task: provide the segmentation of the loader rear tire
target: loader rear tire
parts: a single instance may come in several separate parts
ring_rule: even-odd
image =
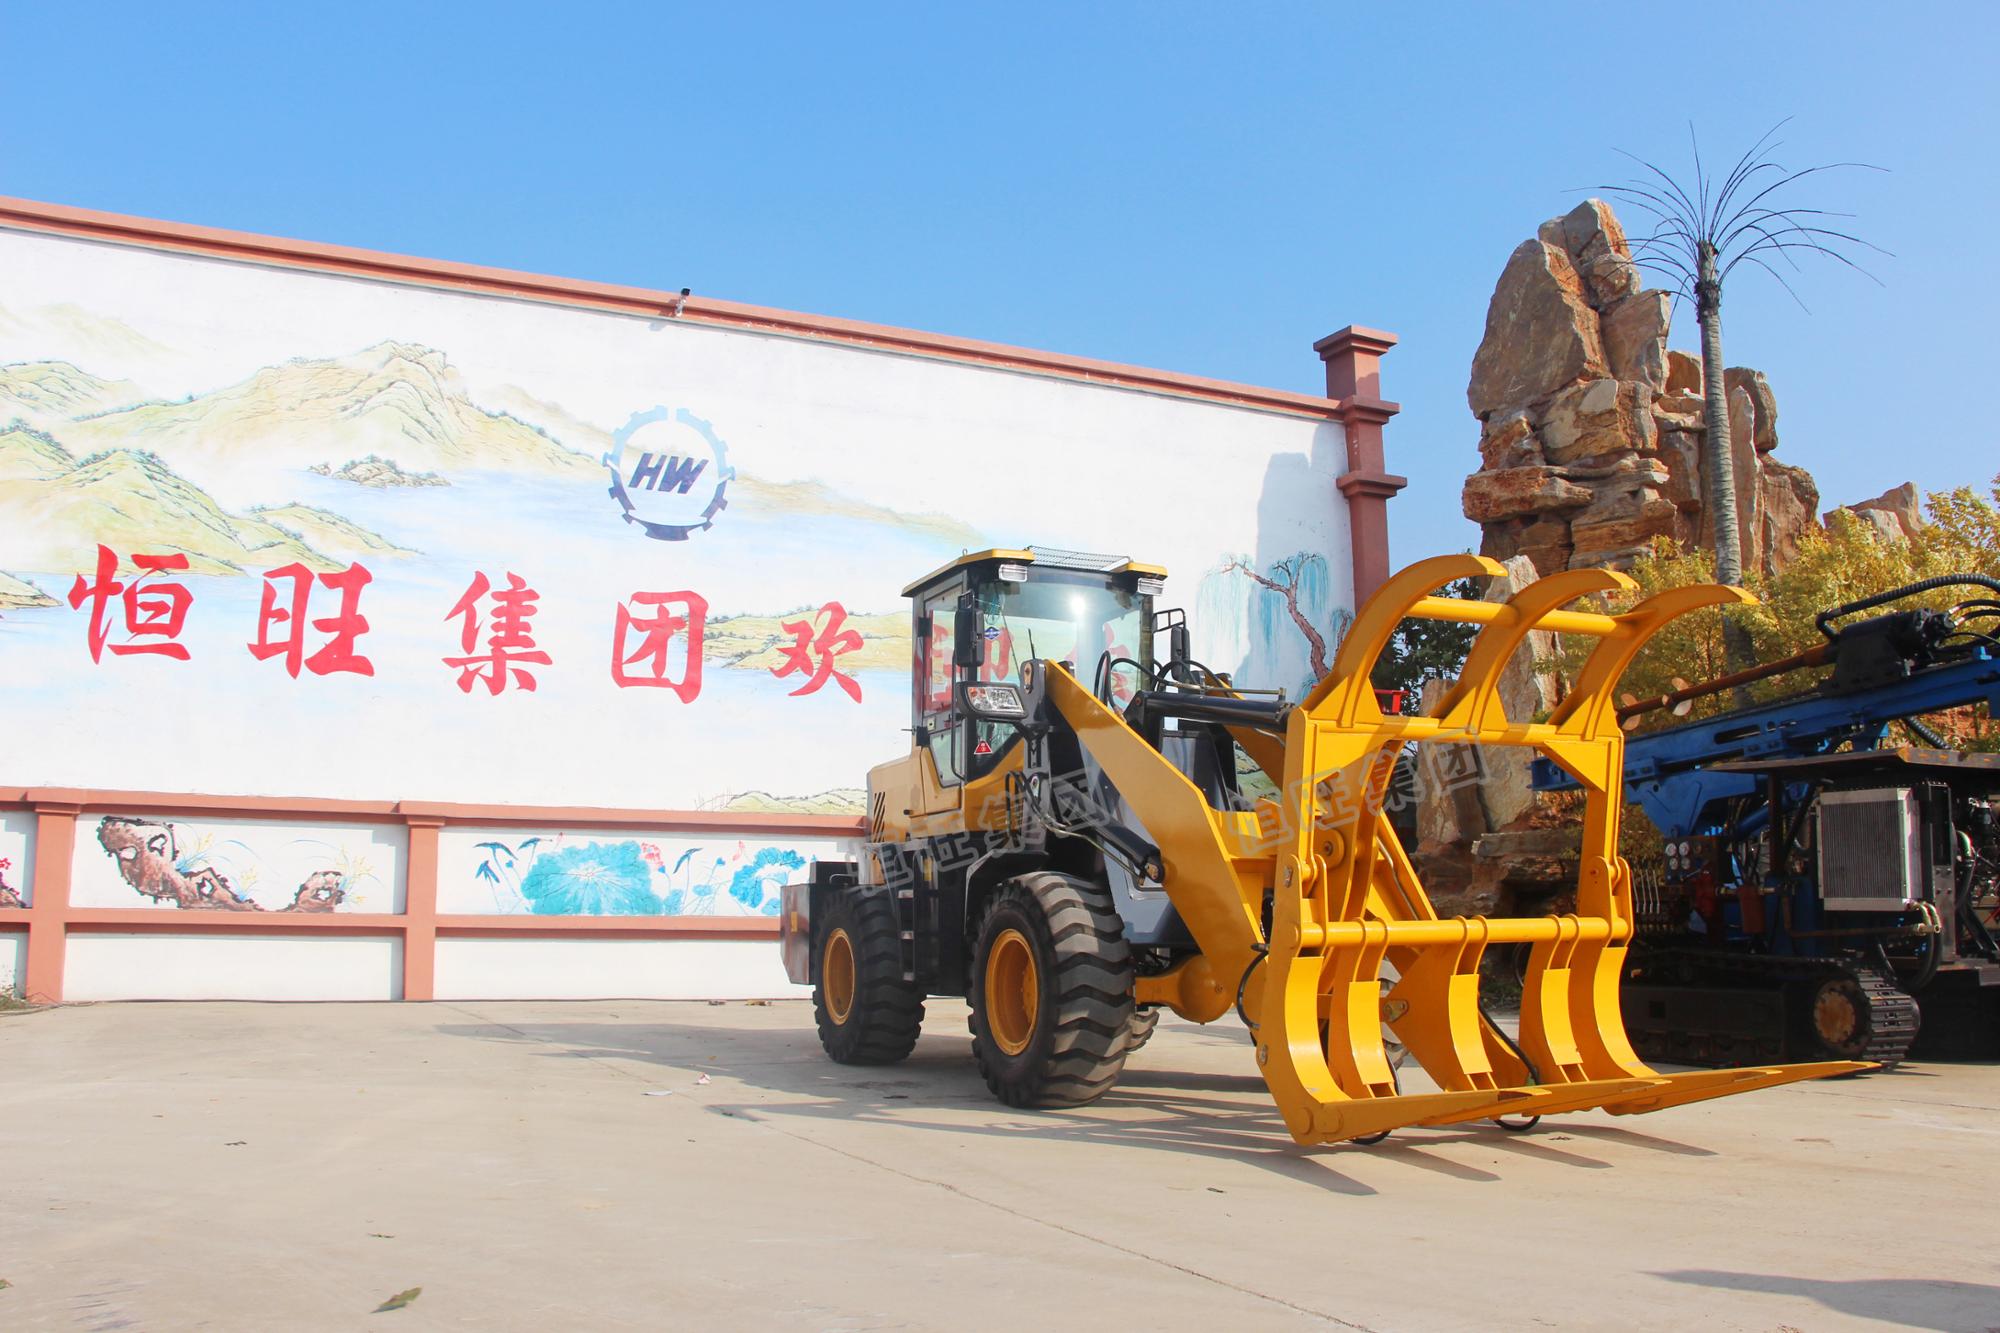
[[[1128,1033],[1126,1048],[1127,1055],[1136,1052],[1150,1040],[1157,1026],[1161,1010],[1158,1006],[1149,1006],[1135,1011]]]
[[[844,891],[829,896],[817,929],[813,998],[816,1023],[823,1050],[838,1063],[860,1065],[892,1064],[908,1057],[917,1040],[924,1012],[924,993],[904,979],[900,931],[895,910],[886,892]]]
[[[1034,872],[1006,881],[990,900],[976,932],[969,994],[974,1057],[990,1090],[1005,1104],[1022,1107],[1076,1106],[1093,1101],[1112,1088],[1134,1043],[1133,959],[1111,896],[1104,886],[1053,872]]]

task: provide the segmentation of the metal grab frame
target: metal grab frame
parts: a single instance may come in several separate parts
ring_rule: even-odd
[[[1059,665],[1046,667],[1046,692],[1161,849],[1165,886],[1202,954],[1140,984],[1138,997],[1206,1023],[1240,1005],[1256,1036],[1258,1064],[1291,1133],[1302,1145],[1363,1137],[1396,1128],[1599,1108],[1626,1115],[1873,1066],[1851,1061],[1660,1075],[1637,1058],[1624,1029],[1618,990],[1634,920],[1630,868],[1618,854],[1624,740],[1612,692],[1637,651],[1671,619],[1701,607],[1753,601],[1742,589],[1706,584],[1663,592],[1616,616],[1561,609],[1582,596],[1636,587],[1623,573],[1593,569],[1561,572],[1523,588],[1503,604],[1433,596],[1452,581],[1506,573],[1488,558],[1463,554],[1425,560],[1397,574],[1363,605],[1327,674],[1287,719],[1281,766],[1274,742],[1252,753],[1282,788],[1253,815],[1214,810],[1195,786]],[[1531,918],[1438,917],[1380,807],[1400,747],[1407,742],[1531,747],[1565,769],[1587,793],[1575,913]],[[1429,717],[1382,713],[1369,676],[1396,627],[1407,617],[1481,625],[1459,680]],[[1530,632],[1541,630],[1598,638],[1572,692],[1546,721],[1509,719],[1498,691],[1502,671]],[[1479,962],[1486,947],[1503,942],[1530,945],[1517,1050],[1486,1018],[1479,1002]],[[1401,1095],[1383,1045],[1384,1019],[1442,1091]],[[1400,977],[1386,998],[1379,979],[1386,960]],[[1272,898],[1269,939],[1261,928],[1265,893]]]

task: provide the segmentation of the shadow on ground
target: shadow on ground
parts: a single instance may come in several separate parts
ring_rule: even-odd
[[[1490,1125],[1404,1130],[1383,1143],[1302,1147],[1292,1142],[1259,1076],[1147,1067],[1145,1051],[1133,1057],[1115,1089],[1082,1108],[1024,1110],[997,1103],[975,1071],[968,1039],[927,1032],[907,1061],[889,1067],[841,1066],[826,1059],[810,1029],[513,1019],[439,1024],[441,1035],[539,1048],[553,1059],[583,1058],[702,1073],[768,1094],[766,1098],[728,1100],[729,1085],[705,1087],[700,1106],[713,1113],[796,1132],[816,1122],[869,1122],[954,1135],[1089,1143],[1232,1160],[1338,1193],[1363,1196],[1379,1192],[1335,1165],[1360,1154],[1465,1181],[1490,1184],[1505,1177],[1432,1150],[1474,1142],[1509,1156],[1589,1170],[1609,1169],[1613,1163],[1579,1150],[1583,1145],[1707,1158],[1710,1150],[1614,1126],[1568,1120],[1546,1122],[1540,1132],[1513,1135]],[[1248,1071],[1251,1053],[1232,1034],[1176,1032],[1177,1041],[1236,1047]],[[686,1083],[674,1080],[668,1090],[685,1095]]]
[[[1808,1299],[1840,1314],[1942,1333],[1989,1333],[2000,1320],[2000,1286],[1951,1280],[1899,1279],[1831,1280],[1717,1270],[1676,1270],[1652,1274],[1670,1281],[1732,1291],[1765,1293]]]

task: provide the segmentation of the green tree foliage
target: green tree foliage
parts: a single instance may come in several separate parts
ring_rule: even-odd
[[[1455,678],[1462,667],[1479,626],[1453,622],[1407,619],[1401,624],[1378,659],[1370,680],[1376,689],[1398,689],[1415,693],[1428,680]],[[1477,581],[1466,578],[1448,585],[1438,595],[1463,600],[1478,600],[1481,594]]]
[[[1887,540],[1869,524],[1844,509],[1830,514],[1825,528],[1804,532],[1795,558],[1774,577],[1746,576],[1746,586],[1760,598],[1757,606],[1730,612],[1747,631],[1758,662],[1769,662],[1801,652],[1824,640],[1814,621],[1823,610],[1940,574],[1971,573],[2000,578],[2000,477],[1985,497],[1966,487],[1927,496],[1928,521],[1909,540]],[[1641,653],[1621,683],[1620,695],[1646,699],[1724,675],[1731,669],[1723,638],[1724,611],[1711,609],[1684,616],[1668,625]],[[1712,557],[1704,550],[1682,550],[1663,537],[1631,573],[1639,586],[1634,595],[1606,599],[1608,610],[1618,611],[1659,590],[1714,580]],[[1941,723],[1959,744],[1992,749],[1999,740],[1983,705]],[[1752,701],[1797,694],[1825,674],[1824,668],[1785,674],[1747,687]],[[1978,590],[1944,588],[1898,603],[1893,610],[1921,606],[1945,610]],[[1567,636],[1558,655],[1563,676],[1571,679],[1595,642]],[[1693,700],[1688,716],[1707,716],[1733,706],[1727,692]],[[1642,715],[1639,730],[1654,730],[1680,720],[1664,709]],[[1974,627],[1992,633],[1994,621]]]

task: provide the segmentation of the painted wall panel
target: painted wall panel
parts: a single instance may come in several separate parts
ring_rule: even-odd
[[[449,914],[632,916],[777,916],[779,888],[804,876],[811,860],[840,857],[842,845],[833,840],[738,838],[657,832],[461,827],[440,831],[438,911]]]
[[[26,931],[0,931],[0,995],[18,996],[24,991],[26,945]]]
[[[382,937],[302,938],[231,932],[226,935],[121,934],[73,933],[68,942],[64,998],[74,1001],[154,999],[222,999],[306,1001],[400,999],[401,941]]]
[[[443,938],[438,941],[436,991],[438,999],[494,999],[517,998],[576,999],[617,998],[704,999],[788,998],[808,996],[810,992],[787,981],[775,943],[762,941],[669,940],[526,940],[483,938]]]
[[[31,810],[0,809],[0,907],[23,907],[33,904],[34,844],[38,816]]]
[[[851,347],[0,230],[0,688],[11,701],[6,781],[24,785],[627,807],[853,811],[865,769],[904,746],[911,646],[902,584],[968,548],[1030,543],[1127,554],[1170,567],[1167,601],[1193,613],[1197,657],[1252,684],[1299,688],[1309,675],[1306,625],[1330,640],[1351,599],[1340,427],[1299,417]]]
[[[403,826],[252,820],[189,819],[121,814],[89,814],[79,820],[72,864],[71,901],[74,906],[272,913],[399,913],[403,909],[408,830]]]

